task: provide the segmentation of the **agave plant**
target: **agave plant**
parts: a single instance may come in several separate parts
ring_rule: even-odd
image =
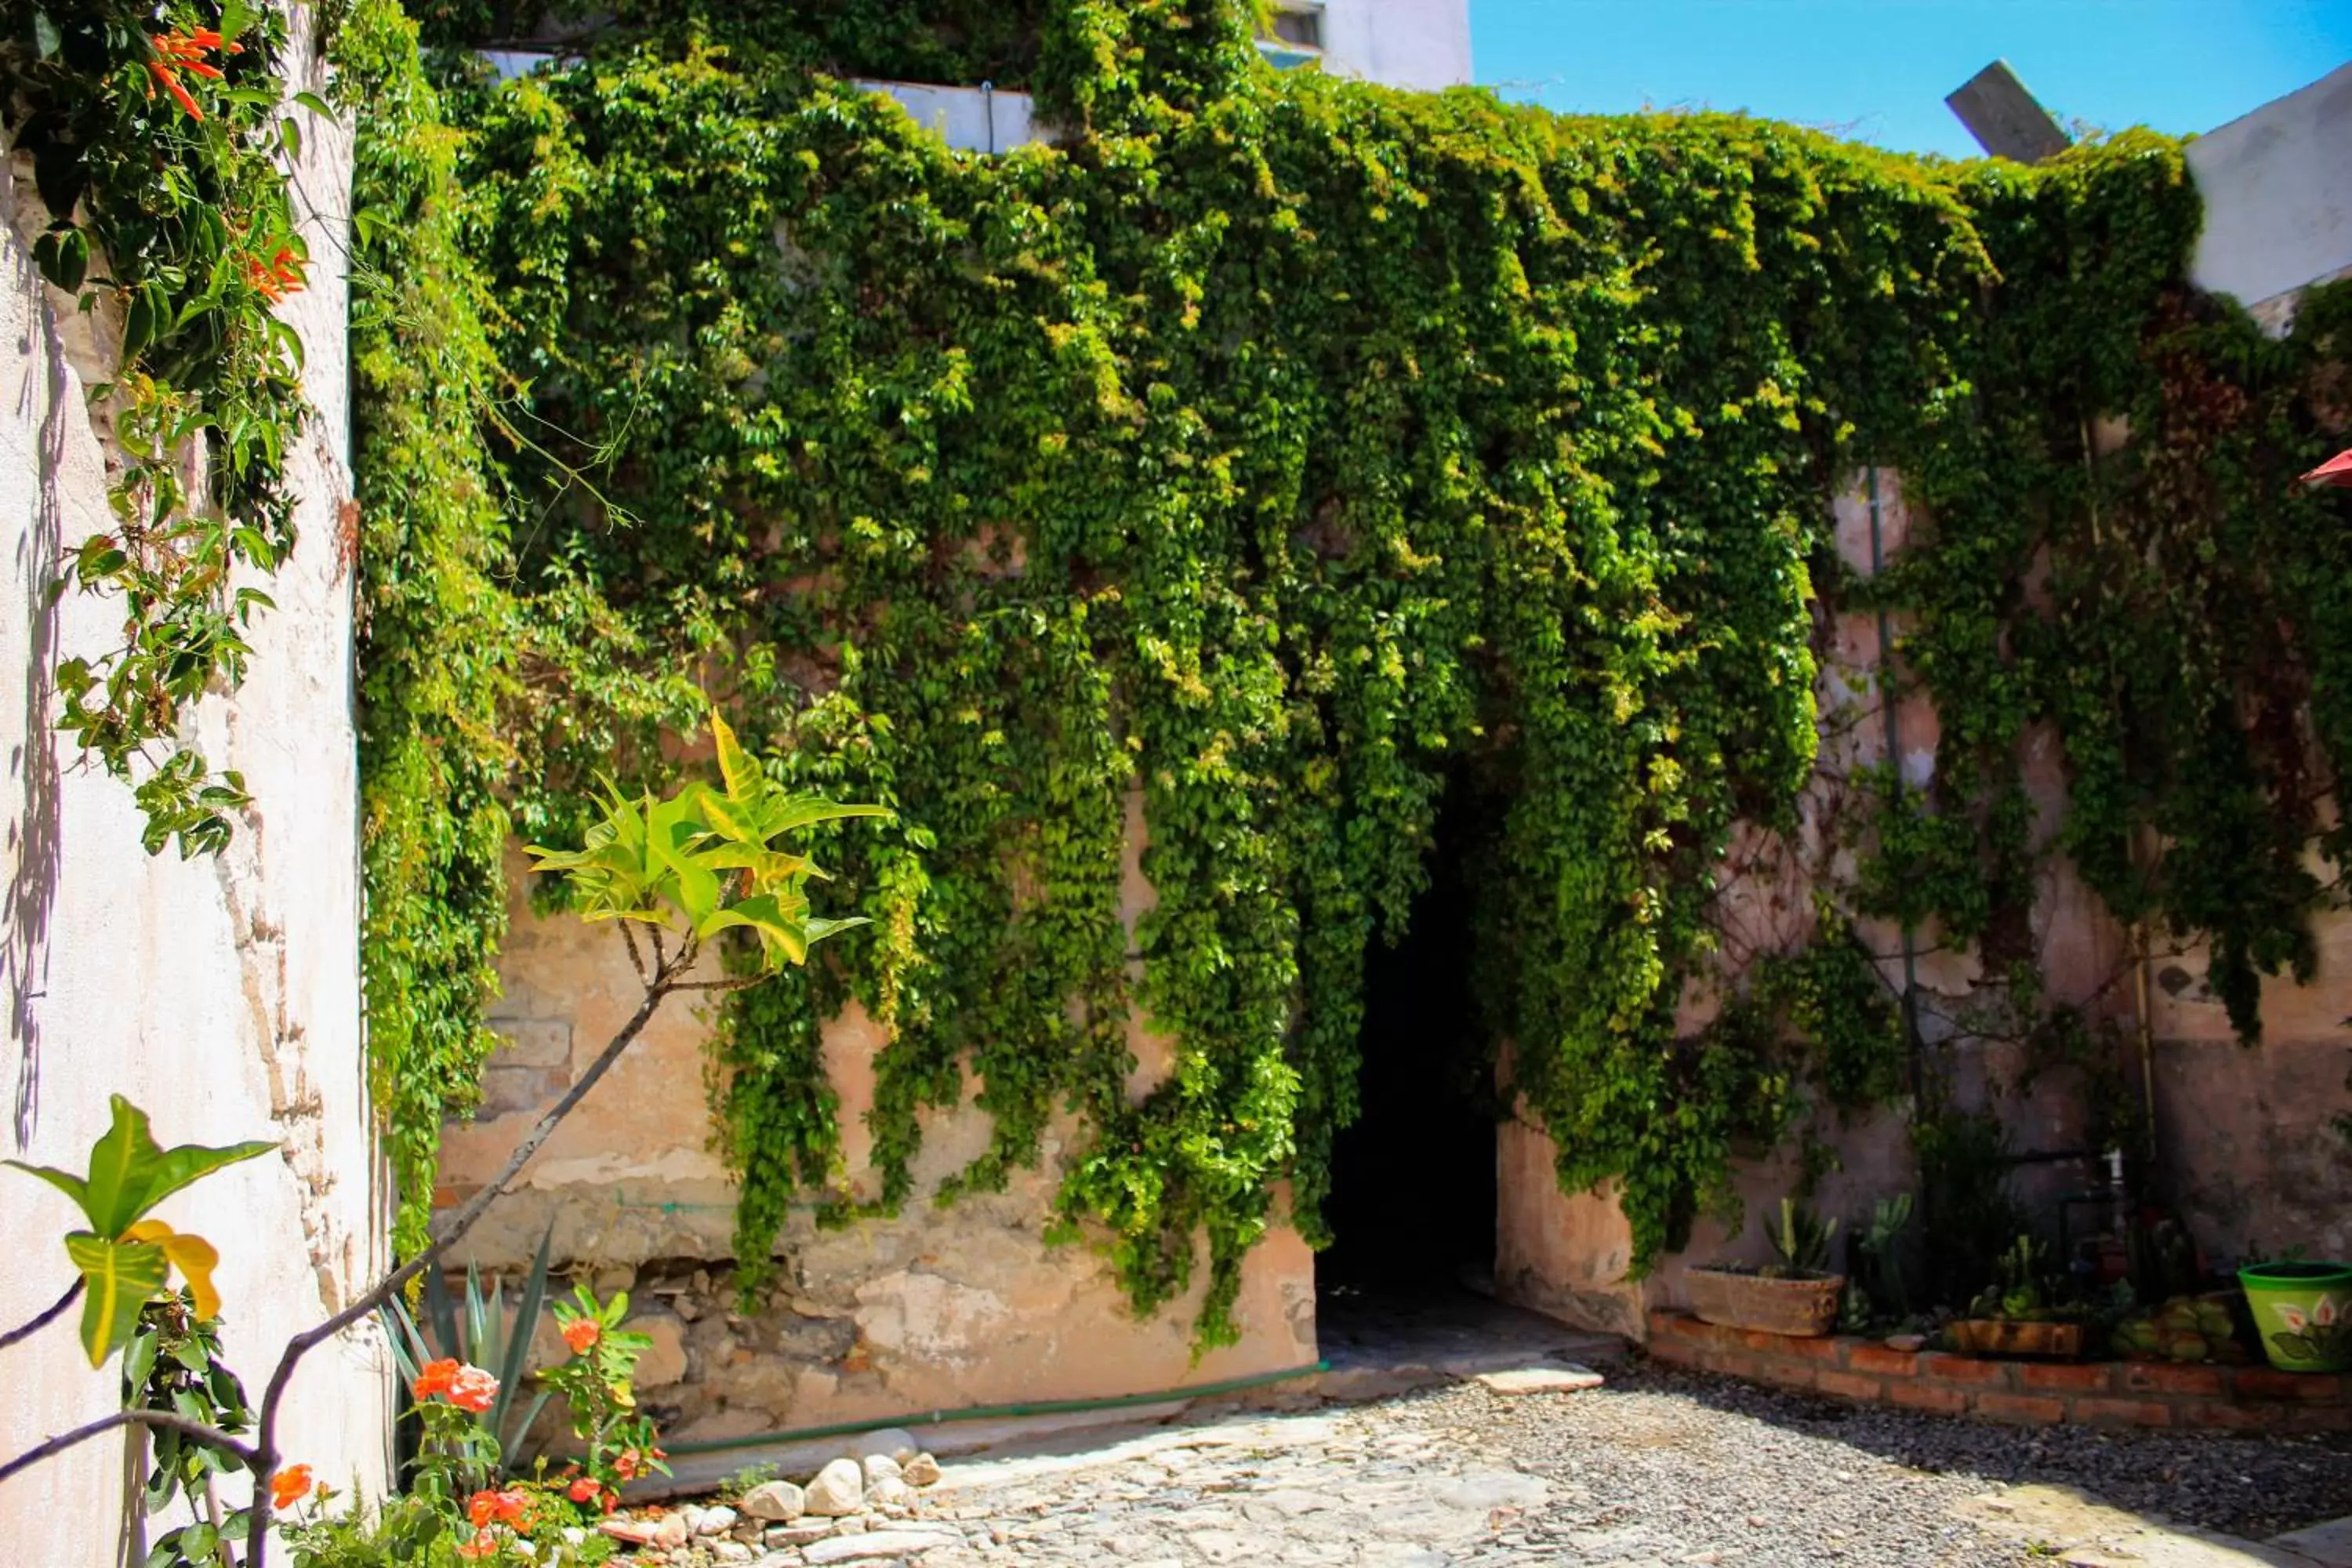
[[[468,1263],[461,1300],[454,1297],[437,1269],[425,1273],[422,1321],[403,1299],[395,1296],[386,1310],[391,1341],[404,1385],[413,1384],[425,1363],[448,1357],[491,1373],[499,1379],[494,1402],[479,1419],[498,1443],[501,1467],[509,1474],[527,1473],[536,1452],[526,1444],[552,1392],[543,1386],[525,1401],[524,1385],[532,1377],[528,1361],[532,1334],[546,1304],[552,1226],[544,1234],[517,1298],[511,1321],[506,1311],[505,1282],[494,1273],[486,1286],[478,1266]]]

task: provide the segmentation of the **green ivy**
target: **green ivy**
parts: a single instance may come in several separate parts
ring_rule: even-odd
[[[109,416],[121,460],[110,468],[111,526],[71,551],[58,583],[121,603],[121,642],[99,657],[64,659],[55,676],[74,743],[135,791],[150,854],[175,841],[183,857],[218,852],[232,837],[230,815],[251,802],[236,771],[215,772],[184,732],[191,706],[218,682],[234,689],[247,670],[251,616],[273,606],[259,585],[291,552],[295,499],[284,483],[287,457],[309,414],[300,389],[302,342],[274,308],[307,279],[308,248],[293,218],[282,160],[299,152],[307,114],[296,111],[279,75],[288,17],[264,0],[38,0],[9,6],[0,30],[0,115],[11,153],[28,155],[46,225],[31,249],[43,278],[97,320],[116,360],[115,380],[85,390]]]
[[[1805,1083],[1853,1109],[1905,1085],[1901,1023],[1839,911],[1888,911],[2012,957],[2041,845],[2020,750],[2035,724],[2060,726],[2077,804],[2062,846],[2128,917],[2211,933],[2224,990],[2307,954],[2319,772],[2294,774],[2279,717],[2305,700],[2331,774],[2348,725],[2339,503],[2295,491],[2326,432],[2319,398],[2343,362],[2339,290],[2288,345],[2184,285],[2195,220],[2177,145],[2145,134],[2071,153],[2043,170],[1890,155],[1731,115],[1566,118],[1264,68],[1222,0],[1043,7],[1034,82],[1065,146],[950,153],[887,103],[811,68],[874,58],[851,34],[795,34],[774,6],[624,16],[572,60],[462,103],[463,247],[488,289],[487,359],[511,378],[493,405],[474,402],[498,474],[468,473],[465,505],[495,497],[512,530],[514,619],[474,623],[485,665],[511,670],[512,816],[541,842],[574,828],[597,770],[658,774],[706,685],[785,782],[898,814],[818,847],[834,907],[873,920],[830,965],[738,998],[719,1021],[710,1085],[720,1146],[740,1174],[740,1278],[748,1289],[796,1192],[850,1216],[818,1026],[854,1000],[885,1036],[872,1134],[887,1211],[909,1194],[924,1108],[956,1104],[974,1083],[995,1134],[946,1199],[1036,1163],[1064,1114],[1083,1130],[1057,1208],[1109,1249],[1139,1309],[1183,1291],[1206,1254],[1204,1342],[1226,1337],[1246,1251],[1286,1179],[1294,1219],[1317,1237],[1333,1135],[1355,1116],[1356,1031],[1372,944],[1395,936],[1423,878],[1450,779],[1482,806],[1475,889],[1495,1051],[1571,1187],[1617,1183],[1643,1267],[1726,1188],[1732,1160],[1786,1131]],[[1792,826],[1813,772],[1818,582],[1906,612],[1903,672],[1937,700],[1944,734],[1933,792],[1881,795],[1882,857],[1828,917],[1811,948],[1764,967],[1717,1028],[1679,1037],[1684,983],[1710,961],[1712,895],[1735,823]],[[1827,498],[1865,462],[1897,468],[1933,534],[1875,585],[1843,580]],[[488,926],[461,916],[425,1016],[468,1030]],[[1131,793],[1157,902],[1131,935],[1120,921],[1119,857]],[[1138,1018],[1174,1042],[1169,1079],[1138,1100],[1127,1089]],[[2084,460],[2090,419],[2128,416],[2140,440]],[[486,817],[443,862],[494,871]]]
[[[357,0],[334,39],[337,96],[355,121],[351,324],[360,572],[362,943],[372,1089],[400,1202],[394,1242],[404,1254],[424,1244],[442,1123],[476,1102],[481,1063],[495,1042],[481,1022],[507,921],[502,859],[510,826],[502,794],[513,748],[501,738],[524,689],[523,629],[500,575],[510,570],[504,509],[484,436],[499,384],[481,319],[485,298],[458,241],[465,199],[456,181],[457,142],[418,62],[415,28],[394,0]]]

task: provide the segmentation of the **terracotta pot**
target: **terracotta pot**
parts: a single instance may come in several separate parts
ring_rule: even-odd
[[[2075,1358],[2083,1355],[2085,1335],[2084,1325],[2079,1322],[1992,1320],[1963,1320],[1949,1324],[1948,1331],[1954,1348],[1966,1354],[2065,1358]]]
[[[1685,1276],[1695,1312],[1702,1321],[1720,1326],[1758,1331],[1794,1337],[1817,1337],[1832,1331],[1846,1281],[1843,1276],[1777,1278],[1716,1268],[1695,1268]]]

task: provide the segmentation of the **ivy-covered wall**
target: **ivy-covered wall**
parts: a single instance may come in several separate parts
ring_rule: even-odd
[[[2210,944],[2212,989],[2251,1039],[2264,973],[2308,973],[2342,837],[2328,793],[2351,736],[2344,502],[2292,482],[2341,435],[2346,291],[2315,295],[2284,343],[2186,281],[2200,209],[2174,142],[2127,132],[2039,168],[1911,160],[1737,116],[1558,117],[1465,91],[1431,98],[1264,68],[1235,5],[1066,2],[1037,12],[1033,84],[1067,140],[990,159],[950,153],[888,104],[811,68],[877,71],[855,26],[812,42],[774,6],[631,16],[540,76],[454,88],[459,225],[497,380],[481,403],[515,621],[480,632],[511,679],[493,698],[515,828],[541,841],[576,833],[592,778],[676,767],[699,681],[794,783],[892,806],[897,825],[834,833],[832,903],[873,918],[831,965],[747,994],[714,1023],[707,1075],[719,1151],[737,1177],[737,1281],[756,1293],[794,1201],[855,1221],[908,1200],[926,1113],[976,1091],[992,1132],[938,1195],[998,1193],[1037,1161],[1058,1116],[1082,1129],[1051,1205],[1067,1236],[1104,1246],[1139,1309],[1184,1291],[1206,1241],[1201,1335],[1214,1342],[1279,1186],[1313,1239],[1335,1132],[1351,1119],[1362,965],[1406,914],[1445,795],[1471,804],[1486,1033],[1569,1192],[1614,1183],[1638,1271],[1731,1194],[1734,1156],[1787,1137],[1805,1107],[1859,1111],[1911,1088],[1900,1013],[1846,931],[1874,919],[1969,955],[2002,989],[1979,1032],[2064,1036],[2032,961],[2035,878],[2062,858],[2121,922]],[[1931,783],[1840,768],[1834,814],[1809,805],[1823,753],[1814,688],[1836,616],[1885,604],[1904,627],[1899,677],[1932,694],[1942,729]],[[1740,845],[1808,833],[1822,905],[1707,1028],[1677,1024],[1687,986],[1725,948],[1720,886]],[[1921,535],[1867,584],[1837,558],[1830,498],[1864,463],[1899,471]],[[869,1187],[847,1163],[820,1023],[854,1002],[877,1032]],[[468,839],[457,956],[475,968],[495,931],[487,839]],[[1127,801],[1140,792],[1155,905],[1130,934],[1119,917]],[[1170,1076],[1139,1100],[1128,1094],[1136,1019],[1174,1044]],[[2039,833],[2025,770],[2036,746],[2056,761],[2069,809]],[[461,984],[418,1016],[476,1041]]]

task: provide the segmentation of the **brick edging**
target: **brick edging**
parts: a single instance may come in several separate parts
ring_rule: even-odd
[[[1865,1403],[2032,1425],[2074,1424],[2107,1427],[2171,1427],[2308,1433],[2352,1431],[2352,1374],[2295,1374],[2262,1366],[2231,1367],[2150,1363],[2042,1363],[1983,1359],[1942,1352],[1895,1351],[1874,1340],[1843,1335],[1805,1339],[1715,1326],[1680,1311],[1654,1310],[1648,1315],[1650,1356],[1667,1364]]]

